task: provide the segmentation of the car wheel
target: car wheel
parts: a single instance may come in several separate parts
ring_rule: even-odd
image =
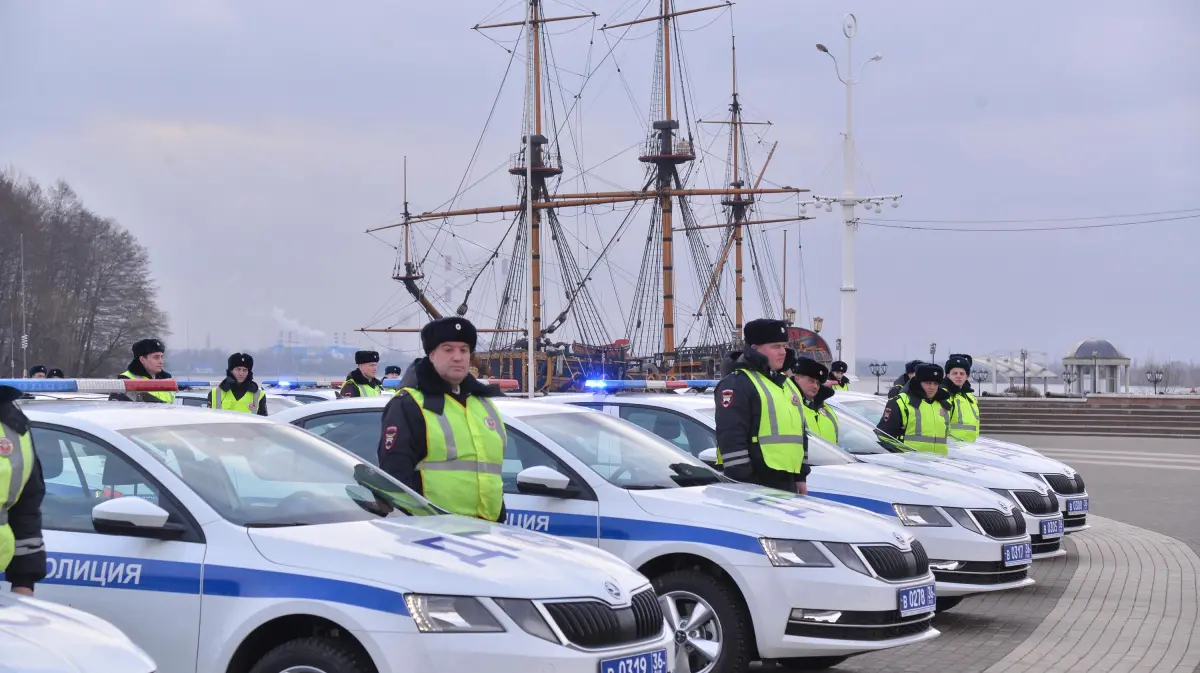
[[[776,660],[779,665],[786,671],[807,671],[822,670],[834,667],[847,660],[850,656],[824,656],[822,657],[813,657],[791,658]]]
[[[964,598],[963,596],[955,596],[951,597],[936,597],[936,612],[943,612],[951,610],[960,604]]]
[[[250,673],[375,673],[376,669],[363,654],[347,644],[331,638],[312,637],[293,640],[282,644],[269,651],[251,668]]]
[[[679,673],[732,673],[746,671],[754,657],[753,630],[748,612],[741,597],[736,591],[714,577],[696,570],[676,570],[654,578],[653,583],[670,628],[674,630],[677,649],[675,670]]]

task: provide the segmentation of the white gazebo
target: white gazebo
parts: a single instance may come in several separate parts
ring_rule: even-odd
[[[1122,392],[1129,393],[1128,377],[1131,360],[1125,356],[1108,341],[1101,339],[1085,339],[1073,346],[1061,360],[1068,379],[1067,391],[1081,394],[1094,393],[1115,393]]]

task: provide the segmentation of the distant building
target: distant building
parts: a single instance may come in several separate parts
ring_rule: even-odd
[[[1109,341],[1102,339],[1085,339],[1074,345],[1063,358],[1062,362],[1068,383],[1067,392],[1080,394],[1129,392],[1129,368],[1132,360],[1125,356]]]

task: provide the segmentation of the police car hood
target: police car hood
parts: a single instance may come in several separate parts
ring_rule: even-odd
[[[1074,476],[1075,472],[1065,464],[1057,460],[1038,454],[1006,448],[990,444],[969,443],[951,440],[948,450],[950,458],[961,459],[990,466],[1027,473],[1034,472],[1041,474],[1054,473]]]
[[[64,673],[149,673],[155,670],[155,663],[147,654],[137,647],[119,630],[107,622],[88,614],[63,606],[5,592],[0,597],[0,671],[52,671]]]
[[[968,508],[996,508],[999,497],[993,492],[974,486],[914,472],[908,472],[891,467],[861,463],[813,467],[807,481],[811,494],[860,507],[889,516],[894,516],[893,503]]]
[[[809,496],[801,496],[774,489],[739,483],[722,483],[705,486],[639,491],[629,491],[635,503],[654,517],[654,526],[681,525],[703,530],[707,537],[719,536],[719,531],[735,531],[753,536],[857,543],[892,542],[899,525],[866,511]]]
[[[912,452],[908,453],[859,455],[858,458],[872,464],[896,468],[917,474],[937,477],[984,488],[999,488],[1009,490],[1032,490],[1043,494],[1049,492],[1044,482],[1015,471],[959,459],[949,458],[927,453]]]
[[[459,516],[445,515],[291,527],[249,529],[249,535],[260,553],[273,563],[346,577],[352,577],[413,592],[533,599],[590,596],[612,602],[605,583],[616,584],[624,601],[648,581],[618,558],[594,547],[509,526]]]
[[[1023,445],[994,438],[981,436],[976,439],[974,443],[983,446],[990,446],[1007,449],[1014,451],[1039,455],[1045,455],[1035,449]]]

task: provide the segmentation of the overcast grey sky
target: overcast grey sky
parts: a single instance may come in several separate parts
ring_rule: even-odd
[[[394,220],[400,211],[402,156],[408,155],[411,209],[433,209],[454,194],[509,61],[504,49],[468,28],[507,6],[497,20],[520,20],[520,3],[467,0],[437,3],[195,0],[98,2],[0,0],[0,162],[44,182],[65,178],[95,212],[118,219],[150,249],[176,346],[212,344],[233,350],[260,348],[288,328],[318,344],[334,334],[412,316],[390,275],[395,252],[363,231]],[[879,51],[885,57],[865,70],[855,100],[859,193],[904,193],[903,206],[875,218],[954,221],[906,225],[956,227],[964,220],[1055,218],[1200,209],[1200,6],[1190,0],[996,3],[744,0],[732,9],[681,18],[696,117],[720,118],[729,96],[729,34],[737,34],[742,98],[753,116],[775,122],[750,158],[759,167],[771,142],[780,141],[766,178],[819,193],[840,193],[843,91],[817,41],[844,60],[843,13],[857,14],[856,63]],[[1127,227],[1046,233],[958,233],[864,226],[859,237],[860,357],[916,357],[937,341],[940,353],[1013,351],[1025,347],[1057,359],[1075,340],[1106,337],[1131,356],[1199,359],[1200,218]],[[602,14],[599,21],[554,26],[557,75],[565,90],[578,91],[589,57],[594,72],[576,112],[583,163],[592,166],[644,137],[654,46],[652,27],[637,27],[598,68],[614,39],[594,30],[604,23],[634,18],[643,0],[546,0],[548,14],[564,14],[581,4]],[[841,217],[836,209],[802,226],[805,289],[799,290],[794,224],[789,226],[789,303],[826,319],[825,336],[838,335]],[[517,149],[521,120],[521,65],[515,64],[472,178],[481,178]],[[461,240],[443,248],[456,264],[478,262],[506,225],[463,223]],[[463,207],[512,201],[512,186],[502,170],[458,202]],[[632,149],[594,174],[626,188],[641,186],[641,168]],[[618,264],[636,276],[644,223],[622,239]],[[492,317],[495,282],[471,306]],[[631,283],[603,281],[628,309]],[[601,238],[592,222],[578,234],[593,250]],[[781,199],[763,211],[794,214],[796,201]],[[681,285],[681,303],[696,302],[694,281]],[[626,318],[613,308],[610,332],[619,337]],[[517,37],[514,29],[491,34],[504,45]],[[767,233],[778,254],[783,230]],[[1063,223],[1029,223],[978,227],[1056,226]],[[678,2],[679,9],[714,3]]]

